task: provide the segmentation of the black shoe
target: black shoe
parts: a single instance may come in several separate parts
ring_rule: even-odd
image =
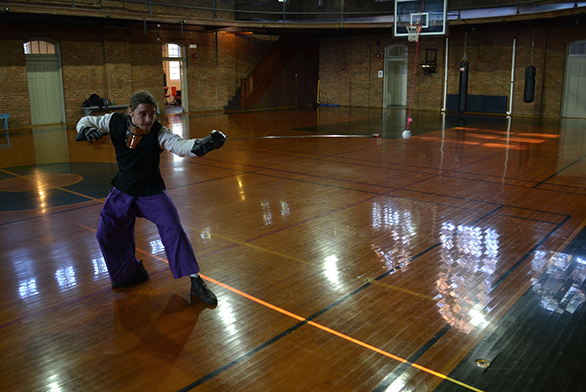
[[[144,268],[142,260],[139,266],[136,270],[131,278],[123,282],[116,283],[112,283],[112,287],[117,288],[125,287],[142,283],[149,279],[149,275],[148,271]]]
[[[198,276],[197,278],[191,277],[191,294],[200,298],[200,300],[206,304],[211,305],[217,305],[217,298],[213,292],[208,288],[203,280]]]

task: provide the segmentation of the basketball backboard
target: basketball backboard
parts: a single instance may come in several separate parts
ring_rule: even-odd
[[[394,37],[409,36],[406,26],[421,24],[421,30],[420,35],[446,35],[447,17],[447,0],[395,0],[395,9],[394,32]]]

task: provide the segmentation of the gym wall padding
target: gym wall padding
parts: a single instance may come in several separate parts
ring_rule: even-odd
[[[471,95],[467,95],[466,112],[479,113],[506,114],[508,97],[504,96],[478,95]],[[447,111],[459,111],[460,103],[460,94],[448,94],[447,99]]]

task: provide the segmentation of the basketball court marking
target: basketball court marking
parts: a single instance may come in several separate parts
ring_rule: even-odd
[[[242,241],[235,240],[228,237],[216,234],[211,234],[211,236],[226,240],[238,245],[245,246],[256,250],[283,258],[298,262],[302,264],[309,265],[313,267],[321,267],[321,264],[311,262],[291,256],[286,255],[276,251],[274,251],[255,245]],[[357,278],[361,279],[365,282],[378,285],[418,297],[430,300],[434,300],[434,298],[427,295],[416,292],[396,286],[379,282],[376,279],[358,276],[347,272],[341,271],[340,274],[353,278]],[[205,231],[185,225],[183,227],[202,233]]]
[[[348,295],[319,312],[308,318],[303,317],[262,300],[214,279],[202,274],[199,274],[205,279],[234,293],[275,311],[299,321],[295,329],[307,324],[338,337],[355,344],[402,363],[402,366],[412,367],[419,370],[434,376],[451,382],[473,391],[484,392],[479,389],[464,383],[428,368],[409,361],[406,359],[380,349],[376,347],[313,321],[312,320],[336,304],[345,299]],[[187,391],[204,382],[239,362],[239,358],[230,363],[210,374],[181,390]],[[281,334],[243,356],[246,357],[267,346],[275,340],[287,334]],[[281,256],[278,252],[269,251],[260,247],[242,242],[237,242],[243,245],[249,246],[258,250],[264,251]],[[371,285],[371,281],[349,294],[352,295]],[[287,258],[306,263],[308,262],[296,258],[288,257]],[[96,231],[86,226],[79,225],[89,230]],[[152,255],[154,257],[160,260],[166,261],[165,259]],[[149,252],[138,250],[140,252],[146,254],[151,254]],[[222,236],[216,236],[221,238],[228,239]],[[527,253],[531,254],[534,249]],[[490,211],[487,215],[491,215]]]
[[[57,189],[61,191],[67,192],[75,195],[95,201],[101,202],[105,200],[104,198],[100,199],[99,199],[80,193],[61,187],[51,187],[51,189]],[[17,177],[33,182],[35,181],[29,176],[25,176],[8,171],[4,169],[0,168],[0,171],[11,175]]]
[[[297,320],[303,324],[307,324],[360,346],[400,362],[404,364],[432,375],[451,382],[476,392],[485,392],[479,389],[449,377],[426,367],[408,361],[408,360],[383,350],[325,326],[286,310],[230,286],[212,278],[200,273],[201,277],[217,285],[270,309]],[[167,262],[167,260],[142,250],[136,249],[141,253],[149,255],[159,260]],[[367,287],[376,281],[372,281],[354,291],[357,292]],[[79,224],[83,228],[95,232],[95,229]],[[250,244],[242,243],[244,245],[250,246],[256,249],[265,250]],[[324,311],[315,314],[310,318],[315,318]],[[420,296],[427,297],[417,293],[411,292]],[[98,293],[107,292],[104,289]],[[181,390],[191,390],[187,387]],[[328,306],[323,310],[328,310]],[[401,291],[410,291],[402,289]]]
[[[336,331],[317,323],[311,321],[311,318],[307,319],[302,318],[302,317],[255,298],[237,290],[202,275],[204,278],[247,298],[256,302],[264,306],[270,305],[268,307],[274,310],[315,327],[349,341],[401,362],[406,365],[426,372],[435,376],[455,383],[463,386],[471,390],[479,391],[481,390],[475,388],[451,379],[445,375],[426,368],[411,362],[407,360],[384,351]],[[247,243],[240,243],[242,244],[284,257],[303,262],[303,260],[293,258],[281,255],[277,252],[273,252]],[[139,252],[150,255],[150,253],[140,250],[138,250]],[[165,261],[165,259],[152,255],[155,258]],[[530,254],[534,249],[533,249],[528,253]],[[566,222],[562,222],[561,225]]]
[[[409,361],[403,358],[385,351],[347,335],[310,320],[269,303],[232,287],[207,276],[200,274],[205,279],[254,302],[306,324],[307,324],[360,346],[395,360],[432,375],[451,382],[476,392],[484,392],[474,387],[449,377],[443,374]]]

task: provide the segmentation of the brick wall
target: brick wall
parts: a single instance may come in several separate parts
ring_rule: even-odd
[[[27,26],[16,24],[1,27],[0,42],[0,113],[10,113],[9,127],[28,126],[31,122],[25,55],[22,44],[28,40],[43,38],[58,42],[60,46],[66,122],[75,122],[83,115],[82,104],[93,92],[118,104],[127,104],[130,96],[134,91],[145,89],[151,92],[163,107],[164,101],[162,54],[162,44],[171,42],[182,44],[186,49],[186,71],[190,112],[214,110],[222,110],[235,93],[240,84],[240,78],[246,77],[266,55],[278,37],[274,38],[241,36],[228,33],[165,31],[148,28],[145,34],[143,26],[132,28],[101,28],[77,26],[63,28],[55,25],[37,26],[35,30],[27,30]],[[198,48],[189,48],[189,44],[196,44]]]
[[[485,26],[467,32],[463,30],[453,30],[449,33],[447,94],[459,94],[459,67],[464,55],[464,46],[469,64],[468,95],[510,96],[513,50],[513,39],[516,39],[515,79],[513,97],[513,115],[546,116],[560,116],[563,88],[563,79],[567,44],[575,40],[586,39],[586,26],[506,28]],[[418,67],[413,77],[417,44],[408,42],[406,38],[394,38],[388,34],[325,38],[320,41],[320,78],[321,100],[333,104],[356,106],[383,107],[384,79],[377,77],[377,70],[384,70],[384,48],[389,45],[398,44],[407,45],[409,54],[408,63],[407,101],[409,106],[411,99],[411,89],[413,84],[412,108],[424,110],[441,110],[443,106],[445,59],[445,37],[420,37],[417,64],[424,62],[426,49],[437,49],[437,73],[424,76],[422,67]],[[533,63],[537,71],[534,103],[525,103],[523,99],[526,67],[530,65],[533,34],[535,34],[535,44],[533,48]],[[377,53],[381,54],[381,59],[376,58]]]
[[[6,34],[0,41],[0,113],[9,113],[11,116],[8,121],[10,126],[30,123],[31,119],[25,56],[23,50],[23,42],[16,37],[11,37],[11,34]]]
[[[344,38],[328,38],[320,40],[320,53],[319,70],[320,84],[319,99],[321,103],[343,105],[347,106],[352,104],[357,105],[350,100],[352,95],[351,84],[354,74],[354,67],[351,61],[351,54],[353,50],[353,37],[346,37]],[[370,36],[370,39],[375,39],[375,37]]]
[[[278,37],[255,35],[237,35],[225,32],[180,31],[158,30],[149,25],[146,34],[141,23],[121,28],[88,26],[74,24],[66,26],[36,23],[34,28],[17,22],[0,25],[0,113],[11,113],[10,127],[29,125],[31,120],[25,57],[21,43],[34,38],[47,38],[60,43],[66,122],[75,122],[83,113],[81,106],[92,92],[124,105],[132,92],[141,89],[149,89],[162,105],[164,101],[161,44],[172,42],[183,44],[187,52],[186,70],[190,111],[221,110],[240,87],[240,78],[246,77],[266,55]],[[470,66],[469,95],[509,95],[513,38],[517,39],[513,115],[560,116],[567,43],[586,38],[586,26],[543,27],[505,28],[486,24],[474,30],[451,29],[449,36],[448,94],[459,94],[459,65],[464,53],[464,40]],[[384,79],[377,76],[378,70],[384,70],[384,47],[398,43],[408,47],[408,100],[414,109],[438,111],[443,107],[444,83],[445,37],[421,37],[419,44],[409,43],[405,37],[394,39],[390,33],[322,38],[320,42],[320,101],[324,103],[379,108],[383,105]],[[531,104],[523,102],[525,68],[530,64],[533,29],[535,36],[533,63],[537,67],[535,99]],[[438,73],[425,76],[419,66],[413,76],[416,50],[418,46],[417,63],[422,63],[427,48],[437,48]],[[189,48],[189,44],[197,44],[197,48]]]

